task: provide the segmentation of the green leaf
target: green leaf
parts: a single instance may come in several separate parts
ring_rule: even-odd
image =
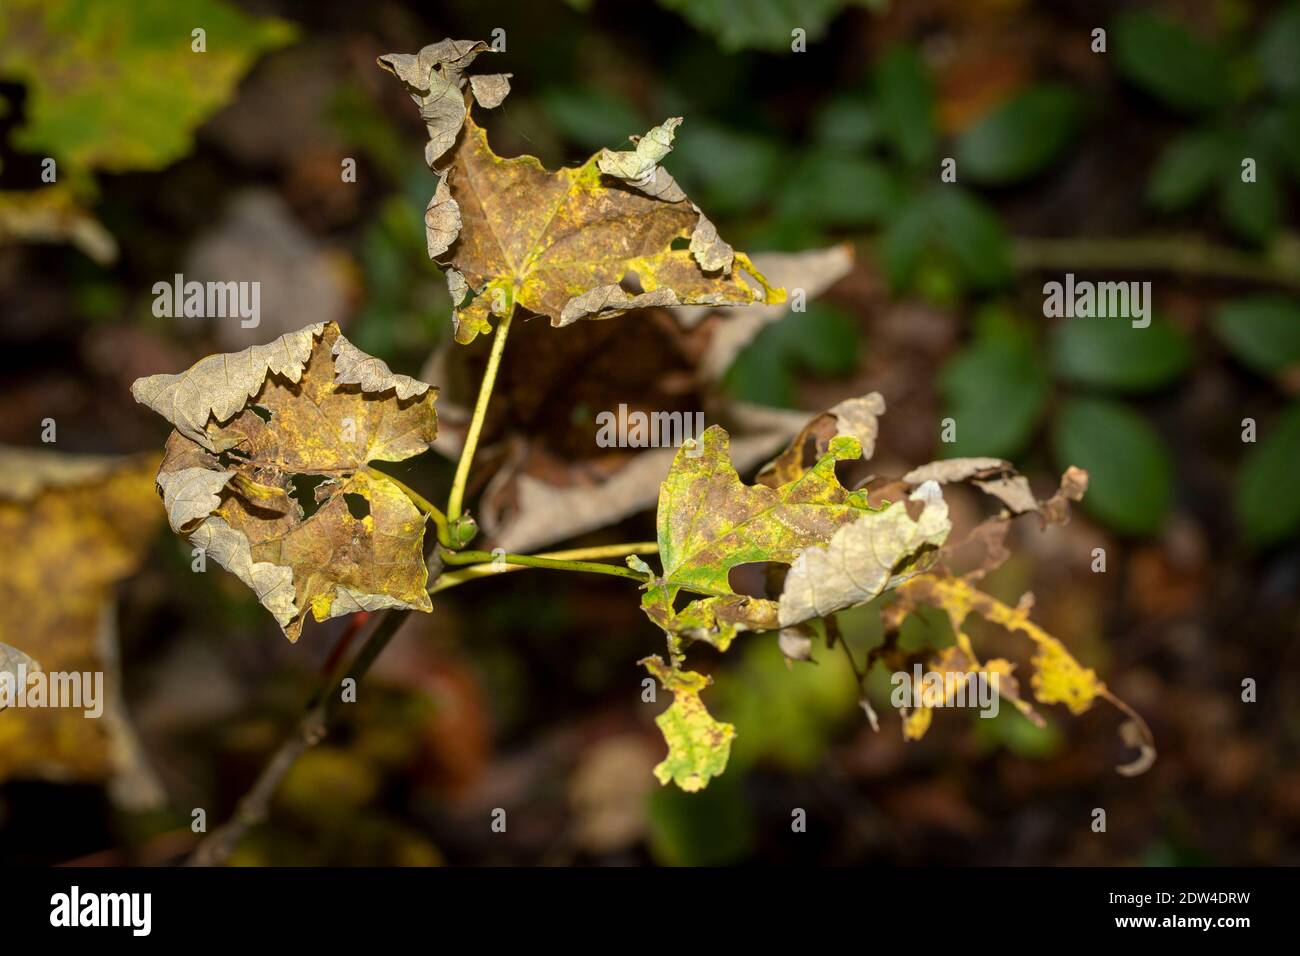
[[[958,167],[962,175],[978,183],[1003,184],[1026,179],[1044,170],[1075,140],[1082,124],[1083,113],[1082,100],[1072,89],[1056,84],[1043,84],[1024,91],[996,110],[959,138],[956,144]]]
[[[1231,97],[1227,65],[1218,50],[1192,33],[1181,24],[1164,16],[1146,11],[1129,11],[1120,15],[1113,30],[1118,68],[1129,80],[1174,109],[1193,114],[1210,112],[1225,105]]]
[[[1238,518],[1250,543],[1257,547],[1273,545],[1293,535],[1300,527],[1300,496],[1295,493],[1300,466],[1300,405],[1292,405],[1269,429],[1262,433],[1260,442],[1249,453],[1240,473],[1234,503]]]
[[[136,0],[127,4],[100,3],[89,0],[55,3],[44,0],[6,0],[0,11],[0,76],[28,83],[27,122],[13,137],[21,150],[52,155],[78,169],[97,168],[113,172],[161,169],[191,150],[193,130],[230,98],[240,78],[261,53],[286,45],[297,31],[284,20],[249,16],[220,0],[195,0],[181,5],[167,0]],[[206,52],[193,52],[191,31],[200,27],[206,31]]]
[[[953,269],[965,285],[978,290],[997,288],[1011,276],[1011,261],[1009,241],[1000,221],[990,207],[972,194],[954,185],[937,186],[906,204],[885,230],[881,243],[881,257],[892,287],[897,290],[907,287],[913,280],[924,259],[930,255]]]
[[[1124,391],[1140,391],[1156,389],[1168,384],[1184,372],[1191,360],[1191,350],[1186,340],[1165,321],[1155,317],[1146,328],[1134,327],[1126,317],[1078,318],[1069,320],[1058,328],[1054,343],[1054,357],[1057,374],[1067,381],[1077,384]]]
[[[1244,154],[1256,159],[1256,182],[1243,182],[1239,159],[1225,180],[1220,196],[1220,210],[1228,226],[1242,238],[1255,243],[1264,243],[1277,230],[1284,196],[1273,156],[1259,149]]]
[[[694,792],[703,789],[712,777],[721,775],[726,768],[735,731],[734,725],[714,720],[698,695],[712,682],[707,676],[670,667],[656,656],[640,661],[674,698],[671,706],[656,718],[669,749],[667,757],[653,770],[662,785],[672,781],[683,791]]]
[[[551,87],[540,94],[539,103],[548,121],[567,139],[587,149],[594,149],[626,141],[628,136],[644,127],[646,123],[645,118],[626,100],[600,87]]]
[[[983,290],[999,287],[1011,275],[1011,260],[1009,242],[1000,220],[992,208],[971,193],[952,186],[939,186],[931,194],[931,208],[929,213],[940,249],[949,256],[966,283],[973,288]]]
[[[793,5],[788,0],[659,0],[660,5],[683,16],[700,32],[713,38],[724,50],[757,49],[772,52],[791,52],[792,30],[798,28],[805,30],[808,42],[812,43],[823,36],[830,21],[845,7],[854,6],[878,8],[881,0],[803,0]]]
[[[814,150],[806,155],[788,176],[777,203],[776,211],[779,216],[803,219],[813,224],[828,227],[844,227],[872,225],[882,222],[898,205],[898,188],[888,168],[880,162],[826,150]],[[736,175],[736,171],[728,169],[728,175]]]
[[[1293,2],[1280,8],[1261,30],[1258,51],[1258,58],[1261,71],[1266,81],[1275,91],[1284,96],[1300,96],[1300,3]]]
[[[1148,183],[1147,198],[1158,209],[1168,212],[1176,212],[1187,208],[1204,196],[1218,176],[1231,172],[1231,164],[1226,142],[1216,132],[1208,130],[1196,130],[1173,141],[1162,153]]]
[[[1041,361],[1032,350],[1004,341],[978,341],[963,350],[947,363],[941,374],[940,387],[944,395],[947,413],[956,423],[956,441],[944,446],[944,457],[1012,457],[1026,445],[1039,419],[1049,391],[1049,379]]]
[[[930,78],[916,51],[905,47],[897,47],[884,55],[877,65],[875,73],[876,95],[882,131],[886,139],[905,161],[913,165],[921,165],[932,156],[936,144],[935,101]]]
[[[1123,404],[1106,399],[1074,398],[1063,403],[1056,417],[1053,434],[1055,455],[1061,468],[1074,465],[1089,471],[1089,485],[1083,506],[1118,532],[1143,535],[1153,534],[1161,527],[1172,500],[1172,467],[1168,453],[1157,433],[1146,420]]]
[[[812,127],[813,139],[821,147],[848,152],[864,150],[877,142],[881,134],[880,120],[877,111],[858,95],[841,95],[832,98],[819,108],[814,118]]]
[[[1239,361],[1258,372],[1271,376],[1300,364],[1300,304],[1284,296],[1267,294],[1228,302],[1219,307],[1211,320],[1214,331]]]

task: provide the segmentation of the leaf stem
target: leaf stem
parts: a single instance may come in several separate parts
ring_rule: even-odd
[[[444,551],[441,558],[449,564],[501,564],[557,570],[586,572],[617,576],[645,583],[649,580],[647,575],[624,566],[598,563],[591,561],[549,557],[541,555],[523,555],[510,553],[466,550],[460,552]],[[622,550],[622,554],[635,553]]]
[[[463,500],[471,463],[476,450],[499,369],[516,303],[512,296],[505,313],[495,330],[495,338],[482,381],[471,421],[468,428],[449,496],[446,515],[451,522],[460,517],[463,509]]]
[[[619,557],[634,554],[657,554],[658,548],[656,542],[637,542],[551,552],[534,555],[532,558],[563,561]],[[514,572],[537,566],[532,564],[505,564],[494,561],[488,563],[476,564],[441,575],[428,590],[431,594],[446,590],[472,580],[500,573]]]

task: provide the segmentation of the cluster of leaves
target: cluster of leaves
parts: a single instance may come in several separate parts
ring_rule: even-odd
[[[1155,208],[1168,213],[1184,211],[1214,194],[1223,223],[1242,239],[1260,244],[1276,236],[1286,202],[1288,180],[1300,185],[1300,2],[1283,3],[1249,42],[1218,46],[1204,40],[1177,21],[1152,12],[1135,10],[1121,15],[1115,24],[1115,51],[1119,68],[1135,85],[1196,125],[1167,145],[1148,182],[1148,199]],[[1255,181],[1243,182],[1242,163],[1247,158],[1255,160]]]
[[[1077,463],[1093,476],[1086,507],[1108,526],[1127,534],[1153,534],[1162,527],[1173,501],[1174,455],[1147,417],[1123,399],[1149,396],[1174,385],[1192,369],[1196,351],[1188,335],[1157,313],[1144,328],[1125,320],[1064,319],[1042,343],[1033,326],[1002,305],[990,304],[977,313],[971,341],[944,368],[940,382],[949,414],[959,423],[950,454],[1014,457],[1028,446],[1046,419],[1053,454],[1061,467]],[[1300,456],[1300,413],[1293,404],[1276,419],[1260,423],[1258,442],[1248,446],[1232,502],[1247,541],[1259,546],[1271,545],[1300,531],[1300,508],[1278,497],[1275,489],[1286,486]],[[1284,389],[1300,362],[1300,308],[1284,295],[1264,294],[1223,303],[1214,311],[1209,324],[1226,349],[1244,365],[1276,381]]]
[[[627,562],[643,586],[642,608],[667,636],[667,656],[642,661],[674,699],[658,720],[669,749],[655,775],[693,792],[725,770],[735,731],[711,715],[701,697],[711,678],[684,668],[687,645],[702,641],[723,652],[743,632],[780,632],[780,647],[790,657],[807,661],[817,640],[835,641],[834,615],[896,590],[901,598],[887,624],[894,636],[909,612],[928,604],[948,612],[959,644],[927,662],[942,671],[998,673],[1005,694],[1031,716],[1004,659],[981,664],[961,626],[971,612],[1029,636],[1036,643],[1034,694],[1043,703],[1065,702],[1076,714],[1110,692],[1060,644],[1028,621],[1026,604],[1012,610],[974,589],[973,582],[1003,559],[1007,523],[1014,514],[1037,514],[1044,524],[1063,522],[1087,485],[1086,474],[1072,468],[1051,500],[1035,501],[1027,482],[1000,459],[966,459],[924,466],[883,488],[847,489],[836,474],[836,463],[872,457],[883,398],[873,393],[816,415],[751,486],[742,481],[730,457],[728,432],[715,425],[679,451],[658,492],[658,572],[634,555]],[[436,438],[435,387],[398,374],[351,344],[333,324],[318,324],[234,354],[210,356],[183,373],[139,379],[132,394],[174,425],[157,481],[170,524],[248,585],[294,641],[309,610],[318,621],[362,609],[430,610],[423,532],[427,517],[441,522],[438,570],[468,543],[468,535],[447,534],[446,518],[371,462],[404,460],[427,449]],[[774,304],[783,298],[745,255],[729,246],[661,165],[680,119],[658,125],[626,151],[602,150],[583,166],[548,173],[532,156],[504,160],[493,153],[471,112],[500,104],[510,88],[507,75],[466,73],[485,43],[447,40],[413,54],[381,57],[418,105],[431,137],[425,156],[438,178],[425,218],[429,256],[445,265],[457,340],[466,344],[480,334],[505,335],[517,308],[564,325],[653,306]],[[941,484],[967,481],[1000,501],[1004,510],[976,533],[987,555],[961,578],[946,565],[950,522]],[[747,565],[764,565],[773,575],[770,597],[737,591],[733,575]],[[905,715],[905,734],[914,740],[925,732],[934,700]],[[906,655],[892,639],[880,648],[879,660],[897,667]],[[1136,731],[1127,738],[1151,754],[1149,735]]]

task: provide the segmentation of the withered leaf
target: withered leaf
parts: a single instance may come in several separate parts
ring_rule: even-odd
[[[248,585],[293,641],[298,638],[308,610],[319,621],[351,612],[396,607],[430,611],[423,551],[424,516],[398,486],[369,465],[377,461],[400,461],[425,451],[436,437],[435,388],[407,376],[393,374],[385,363],[356,349],[333,323],[314,325],[242,352],[205,358],[184,373],[140,378],[131,389],[137,400],[155,409],[175,425],[157,480],[171,527]]]
[[[836,531],[825,546],[806,547],[790,567],[779,601],[779,623],[785,628],[872,600],[888,587],[898,585],[921,552],[941,546],[951,529],[947,506],[936,483],[926,481],[909,499],[921,505],[920,515],[913,519],[905,502],[893,502],[882,511],[865,513]]]
[[[720,775],[726,768],[736,730],[732,724],[717,721],[709,713],[699,695],[711,682],[710,678],[692,671],[683,671],[670,667],[657,655],[640,661],[674,697],[672,705],[655,719],[669,748],[668,756],[653,770],[662,785],[672,781],[684,791],[693,792],[703,789],[712,777]]]
[[[119,458],[0,448],[0,560],[6,571],[0,578],[0,660],[12,649],[47,675],[81,675],[81,686],[88,694],[87,678],[103,675],[97,702],[104,708],[98,719],[85,716],[90,704],[83,692],[82,707],[10,706],[0,717],[0,780],[15,778],[109,782],[114,798],[136,809],[156,804],[162,793],[141,756],[121,700],[113,587],[138,569],[160,522],[151,480],[159,459],[156,455]]]
[[[734,252],[658,163],[669,150],[679,117],[651,130],[628,151],[603,150],[579,167],[548,172],[535,157],[500,158],[490,148],[485,131],[474,122],[469,103],[484,85],[489,103],[500,90],[497,81],[467,88],[462,72],[485,44],[445,40],[414,55],[383,56],[379,62],[401,79],[419,106],[431,136],[425,158],[440,165],[440,180],[426,215],[430,253],[446,268],[457,341],[464,343],[491,329],[490,315],[502,315],[516,306],[547,317],[557,328],[585,318],[608,318],[633,308],[689,304],[730,305],[782,301],[785,292],[772,288],[744,254]]]
[[[947,575],[922,574],[901,585],[897,591],[898,599],[888,610],[894,626],[908,613],[920,606],[931,606],[945,611],[967,659],[979,667],[963,627],[968,617],[973,613],[1012,632],[1024,634],[1035,644],[1031,685],[1035,698],[1043,704],[1064,704],[1074,715],[1087,711],[1098,697],[1110,701],[1130,718],[1120,729],[1126,743],[1139,749],[1141,754],[1134,762],[1120,767],[1119,772],[1130,775],[1142,772],[1155,760],[1155,745],[1150,731],[1138,715],[1121,700],[1113,695],[1092,669],[1081,666],[1061,642],[1028,618],[1033,600],[1022,600],[1018,606],[1010,607],[974,587],[968,580]],[[922,736],[930,719],[912,714],[904,733],[913,738]],[[1002,692],[1028,717],[1038,720],[1030,705],[1017,697],[1015,685],[1011,683],[1012,693]],[[1009,675],[1010,667],[1004,662],[990,662],[989,667],[996,663],[998,669]]]
[[[709,642],[724,650],[738,631],[772,629],[777,623],[777,602],[736,594],[729,580],[730,571],[744,564],[795,561],[803,549],[827,542],[838,529],[852,523],[868,510],[865,493],[845,490],[835,476],[835,462],[858,457],[862,449],[855,438],[838,436],[815,465],[795,480],[777,488],[743,484],[729,457],[727,432],[714,425],[701,438],[680,450],[661,489],[657,517],[658,546],[663,572],[647,589],[641,606],[667,632]],[[709,595],[676,612],[673,607],[681,589]]]

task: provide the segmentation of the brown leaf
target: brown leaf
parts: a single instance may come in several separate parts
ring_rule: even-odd
[[[176,424],[157,480],[172,528],[250,586],[292,641],[298,638],[308,609],[318,621],[355,611],[397,607],[428,611],[427,571],[423,558],[424,516],[398,486],[369,465],[374,461],[401,461],[427,449],[436,436],[435,389],[408,376],[393,374],[384,363],[356,349],[333,324],[312,326],[237,354],[210,356],[179,375],[158,375],[136,381],[132,394]]]

